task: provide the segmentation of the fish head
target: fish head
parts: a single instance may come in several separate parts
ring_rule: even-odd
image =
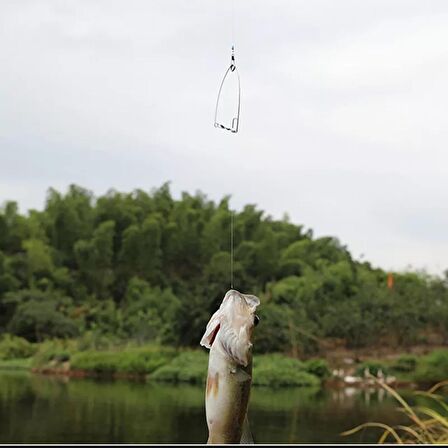
[[[251,340],[254,327],[258,324],[259,319],[255,312],[260,303],[259,299],[253,295],[246,295],[232,289],[227,292],[222,302],[220,307],[214,314],[207,325],[201,344],[210,349],[216,344],[229,356],[237,363],[245,366],[249,363],[252,344]]]

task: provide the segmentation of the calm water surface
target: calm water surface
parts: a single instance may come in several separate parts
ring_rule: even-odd
[[[121,381],[98,381],[86,379],[70,379],[36,375],[23,372],[0,371],[0,442],[75,442],[184,443],[204,442],[207,437],[204,406],[204,392],[202,388],[191,386],[177,386]],[[375,430],[369,430],[350,438],[338,436],[340,432],[367,421],[379,421],[394,424],[403,422],[403,416],[396,410],[396,402],[386,396],[382,390],[369,392],[352,389],[338,390],[319,390],[298,388],[277,390],[262,388],[252,388],[249,416],[256,442],[288,443],[325,442],[376,442],[380,434]]]

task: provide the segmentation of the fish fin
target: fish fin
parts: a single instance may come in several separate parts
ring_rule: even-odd
[[[223,312],[223,307],[235,291],[229,290],[226,294],[219,308],[212,316],[207,324],[205,332],[199,344],[210,350],[213,343],[220,328],[220,323]]]
[[[241,383],[250,382],[252,378],[251,375],[250,375],[242,369],[240,368],[241,369],[236,369],[236,371],[232,370],[231,371],[232,374],[235,375],[235,379],[239,382]]]
[[[220,326],[220,320],[221,310],[217,310],[213,315],[207,325],[206,330],[200,342],[200,345],[210,349],[215,339]]]
[[[254,441],[250,427],[247,415],[247,412],[244,421],[242,435],[241,437],[240,444],[254,444]]]

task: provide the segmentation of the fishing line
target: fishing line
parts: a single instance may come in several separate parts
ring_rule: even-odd
[[[233,47],[235,44],[235,0],[232,0],[231,19],[231,40]]]
[[[234,212],[235,211],[231,210],[230,235],[230,286],[232,290],[233,288],[234,276]]]
[[[214,127],[236,133],[238,132],[240,115],[241,90],[239,73],[235,61],[235,0],[231,0],[230,20],[231,24],[230,28],[231,34],[232,51],[231,54],[231,61],[223,77],[219,89],[215,108]],[[226,122],[223,124],[218,118],[218,112],[220,104],[223,87],[227,79],[236,76],[237,84],[237,101],[235,113],[231,118],[230,123]],[[235,212],[229,207],[230,217],[230,288],[233,289],[234,285],[234,228]]]
[[[235,215],[234,210],[231,210],[231,289],[233,289],[234,279],[234,221]],[[232,9],[231,26],[232,34],[231,38],[232,46],[232,61],[234,64],[234,60],[235,36],[235,0],[232,0]],[[239,121],[239,112],[240,104],[238,104],[238,116],[237,120]],[[238,77],[239,79],[239,74]]]

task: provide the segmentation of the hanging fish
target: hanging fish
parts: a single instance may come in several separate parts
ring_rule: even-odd
[[[208,443],[254,443],[247,418],[247,413],[252,377],[252,344],[251,340],[253,329],[258,323],[259,319],[255,312],[260,303],[256,296],[243,294],[231,288],[226,294],[219,308],[213,315],[208,323],[200,344],[210,350],[205,404],[206,408],[206,416],[209,433]]]
[[[226,130],[236,133],[238,132],[240,116],[240,103],[241,91],[239,74],[235,62],[234,47],[232,46],[231,62],[225,73],[220,86],[216,103],[214,126]]]

